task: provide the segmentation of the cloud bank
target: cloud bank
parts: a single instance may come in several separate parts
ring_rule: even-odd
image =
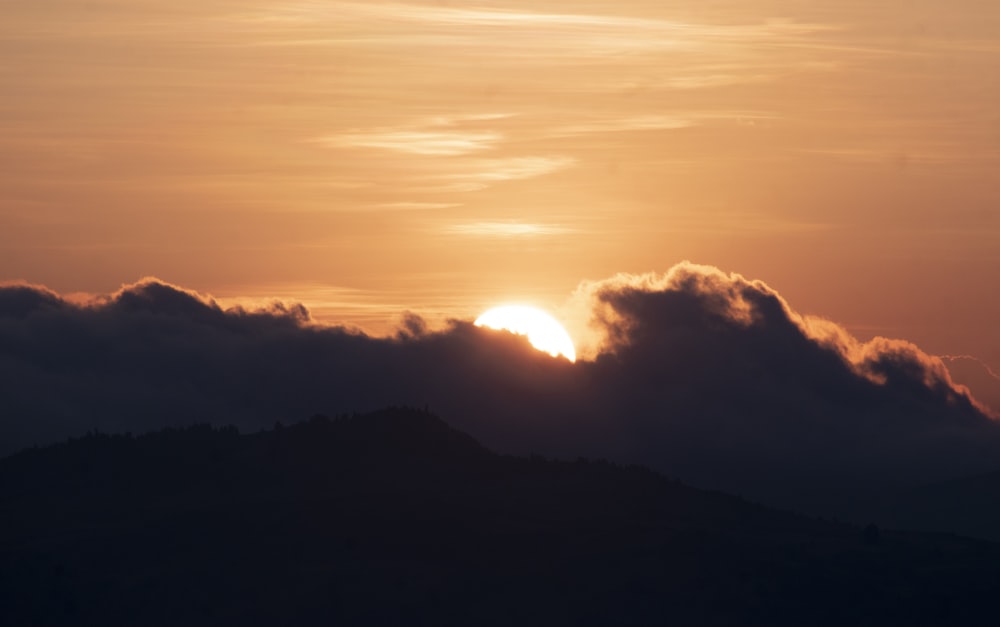
[[[573,301],[588,311],[594,332],[587,358],[572,364],[532,349],[525,339],[454,320],[443,330],[429,331],[421,319],[410,316],[393,337],[381,338],[313,322],[304,307],[276,302],[262,309],[224,308],[210,298],[151,278],[85,303],[72,302],[45,288],[24,284],[0,286],[0,438],[2,454],[93,430],[140,432],[157,427],[203,421],[254,429],[319,413],[335,414],[394,405],[426,406],[499,451],[567,456],[587,455],[645,464],[698,485],[736,491],[756,498],[805,505],[861,489],[919,482],[1000,468],[1000,427],[964,388],[953,383],[943,363],[904,341],[881,339],[862,344],[832,322],[799,315],[766,284],[687,262],[662,275],[622,276],[581,284]]]

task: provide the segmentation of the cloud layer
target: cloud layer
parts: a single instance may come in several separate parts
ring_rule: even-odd
[[[392,404],[430,407],[451,423],[503,451],[603,457],[646,464],[693,483],[801,505],[824,502],[843,491],[925,481],[1000,467],[1000,429],[963,387],[953,384],[943,363],[909,343],[879,338],[863,345],[832,322],[800,316],[768,285],[706,267],[682,263],[663,275],[623,276],[581,284],[575,299],[592,317],[591,358],[572,364],[531,349],[525,339],[456,321],[440,331],[428,331],[422,319],[409,317],[393,338],[378,338],[313,322],[304,307],[277,303],[262,309],[224,308],[210,298],[150,278],[88,303],[74,303],[40,286],[0,286],[0,438],[2,453],[92,430],[139,432],[160,426],[205,421],[253,429],[318,413],[361,411]]]

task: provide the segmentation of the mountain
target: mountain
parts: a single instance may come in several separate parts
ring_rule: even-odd
[[[0,462],[0,625],[663,625],[993,625],[995,592],[1000,588],[1000,546],[953,536],[895,532],[814,519],[761,507],[732,496],[690,488],[640,467],[624,467],[601,461],[564,461],[496,455],[427,412],[393,408],[369,414],[310,421],[251,434],[205,426],[166,430],[142,436],[94,434],[45,448],[24,450]]]
[[[868,510],[868,516],[892,525],[915,529],[954,533],[1000,542],[1000,471],[959,478],[899,491],[888,495]]]

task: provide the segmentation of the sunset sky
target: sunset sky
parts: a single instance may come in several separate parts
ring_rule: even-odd
[[[1000,373],[1000,4],[993,0],[870,2],[831,0],[391,2],[216,0],[8,0],[0,25],[0,280],[22,280],[67,293],[108,293],[148,275],[235,303],[277,298],[307,304],[315,318],[385,334],[410,310],[433,320],[473,317],[491,305],[521,301],[563,311],[581,280],[602,280],[619,272],[661,272],[686,259],[765,281],[801,312],[830,318],[864,339],[879,335],[909,339],[933,355],[972,355]]]

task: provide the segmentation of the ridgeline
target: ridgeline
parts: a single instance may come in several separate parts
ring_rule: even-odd
[[[136,436],[93,434],[58,445],[23,451],[0,461],[0,619],[6,625],[609,625],[993,625],[1000,580],[1000,546],[954,536],[895,532],[808,518],[755,505],[736,497],[690,488],[639,467],[624,467],[601,461],[561,461],[496,455],[425,411],[392,409],[334,420],[323,417],[242,436],[235,428],[189,427]]]

